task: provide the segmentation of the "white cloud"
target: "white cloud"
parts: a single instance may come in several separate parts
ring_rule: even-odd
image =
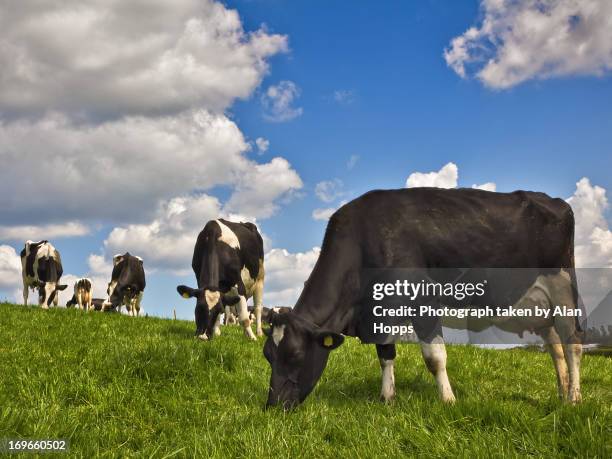
[[[288,121],[300,116],[304,112],[301,107],[292,106],[302,93],[295,83],[288,81],[282,81],[277,85],[270,85],[260,99],[264,108],[264,118],[269,121],[276,122],[283,122]]]
[[[56,222],[60,215],[62,220],[86,220],[137,221],[149,218],[161,200],[216,186],[241,184],[247,177],[253,179],[271,169],[283,174],[279,180],[292,173],[293,186],[300,180],[285,160],[277,159],[265,164],[257,164],[245,157],[248,145],[236,124],[223,115],[216,115],[206,111],[194,111],[171,117],[150,118],[130,117],[97,125],[77,125],[58,113],[34,122],[20,121],[0,124],[0,168],[3,172],[3,179],[0,183],[0,202],[4,224],[39,224],[43,222]],[[261,194],[270,194],[268,190],[261,190]]]
[[[255,143],[258,149],[258,152],[261,154],[265,153],[269,148],[270,144],[269,140],[266,139],[261,137],[258,137],[255,141]]]
[[[42,225],[0,226],[0,240],[22,241],[29,240],[34,240],[53,239],[67,237],[83,236],[89,234],[90,230],[87,226],[75,221],[66,223]]]
[[[473,187],[471,188],[478,189],[489,191],[493,191],[492,192],[496,191],[496,184],[492,182],[486,182],[486,183],[479,185],[475,184],[471,186]]]
[[[331,202],[345,194],[343,190],[343,183],[340,179],[336,178],[332,180],[323,181],[316,184],[315,189],[315,193],[318,198],[322,201],[327,203]]]
[[[346,105],[351,104],[354,100],[355,96],[353,91],[344,89],[334,90],[333,97],[334,101],[340,104],[344,104]]]
[[[315,220],[321,220],[325,221],[329,220],[329,219],[337,209],[338,208],[332,207],[330,208],[318,208],[313,210],[312,214],[312,218]]]
[[[298,174],[284,158],[275,157],[269,163],[261,164],[253,164],[249,167],[238,177],[234,192],[231,196],[225,207],[226,212],[235,212],[253,218],[267,218],[273,215],[277,210],[279,200],[286,202],[292,198],[296,191],[302,188],[303,184]]]
[[[18,2],[3,10],[0,20],[0,66],[3,70],[0,88],[0,106],[3,113],[18,116],[43,113],[50,109],[82,116],[107,118],[129,114],[167,114],[202,106],[220,113],[237,98],[246,98],[257,87],[268,70],[267,58],[288,49],[286,36],[268,33],[265,28],[245,33],[237,12],[211,0],[183,0],[172,2],[102,2],[95,0],[84,0],[79,2]]]
[[[454,38],[444,53],[445,62],[461,77],[465,77],[473,69],[477,76],[486,86],[497,89],[505,89],[531,79],[542,79],[574,75],[601,75],[612,69],[612,2],[604,0],[482,0],[483,19],[480,27],[471,27],[464,34]]]
[[[347,169],[352,170],[358,162],[361,156],[354,154],[350,156],[348,161],[347,162]]]
[[[589,179],[584,177],[576,185],[576,192],[566,201],[572,206],[575,216],[576,225],[575,230],[575,255],[577,267],[612,267],[612,235],[605,217],[605,213],[609,206],[605,188],[591,185]]]
[[[406,188],[419,187],[428,187],[451,188],[457,187],[458,171],[456,164],[449,162],[440,169],[439,171],[426,173],[416,172],[410,174],[406,181]]]
[[[157,210],[155,218],[147,224],[133,224],[122,227],[117,227],[112,230],[104,243],[107,257],[92,255],[89,260],[91,268],[97,272],[107,272],[110,279],[109,263],[105,260],[111,258],[114,254],[128,251],[143,258],[147,267],[154,269],[158,268],[178,272],[188,272],[191,264],[193,249],[197,236],[204,226],[206,222],[219,217],[221,213],[221,204],[216,198],[206,195],[200,196],[187,196],[174,198],[161,204]]]
[[[13,247],[6,245],[0,245],[0,289],[4,290],[7,289],[17,289],[22,283],[22,270],[20,257]]]
[[[264,289],[264,305],[269,307],[278,306],[293,306],[296,302],[303,288],[304,283],[310,274],[318,258],[320,251],[319,247],[315,247],[306,252],[291,253],[283,249],[273,249],[265,255],[266,282]]]

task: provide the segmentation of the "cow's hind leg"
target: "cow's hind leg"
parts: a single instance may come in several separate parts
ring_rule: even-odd
[[[248,339],[255,340],[257,339],[253,332],[251,328],[251,321],[249,315],[247,304],[246,291],[244,284],[240,283],[239,282],[238,287],[239,301],[237,307],[238,308],[239,320],[242,326],[243,326],[244,332]]]
[[[557,386],[560,399],[567,400],[569,381],[568,369],[565,358],[562,345],[559,337],[553,326],[544,330],[541,337],[545,340],[547,349],[552,358],[557,377]]]
[[[581,402],[580,376],[580,368],[582,352],[582,334],[578,328],[577,318],[573,316],[554,316],[554,328],[560,339],[568,370],[569,379],[567,400],[571,403],[577,403]],[[551,276],[549,280],[552,284],[549,290],[552,293],[551,298],[552,305],[558,305],[565,306],[569,309],[577,310],[577,308],[570,276],[566,271],[562,270],[558,275]]]
[[[254,309],[255,313],[256,329],[256,334],[258,337],[263,336],[262,321],[263,295],[263,290],[264,286],[263,279],[258,279],[255,285],[253,295]]]
[[[394,344],[378,345],[377,343],[376,348],[382,372],[382,385],[380,397],[381,401],[388,402],[392,401],[395,396],[394,364],[394,360],[396,356],[396,349]]]
[[[29,292],[29,288],[26,282],[25,277],[23,280],[23,294],[24,306],[27,306]]]

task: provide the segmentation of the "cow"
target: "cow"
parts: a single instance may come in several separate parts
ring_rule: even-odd
[[[46,240],[35,242],[28,240],[25,244],[24,248],[21,252],[22,273],[23,285],[23,295],[24,305],[27,305],[29,289],[38,289],[39,297],[39,305],[44,309],[48,309],[51,304],[57,306],[59,301],[58,292],[66,289],[68,285],[63,285],[59,283],[63,272],[60,255],[53,245]]]
[[[71,299],[66,303],[66,307],[78,306],[79,309],[85,309],[88,313],[92,308],[92,281],[88,278],[81,278],[76,281],[74,285],[74,293]]]
[[[104,302],[102,310],[106,310],[115,309],[120,312],[123,305],[125,305],[129,316],[138,316],[140,311],[140,305],[146,284],[145,275],[142,258],[132,255],[127,251],[124,255],[118,254],[113,257],[113,268],[110,281],[107,289],[108,299]]]
[[[413,188],[409,189],[371,191],[348,203],[335,212],[328,222],[320,255],[292,311],[282,314],[272,314],[263,352],[271,367],[271,376],[266,406],[280,405],[287,409],[294,408],[309,395],[324,371],[330,352],[342,344],[346,336],[361,337],[359,318],[363,316],[362,304],[371,305],[371,292],[364,288],[372,269],[413,268],[534,268],[536,274],[526,287],[512,293],[517,301],[537,294],[545,297],[548,305],[565,304],[573,310],[578,309],[578,296],[574,265],[574,218],[571,208],[565,201],[534,192],[497,193],[474,189]],[[546,342],[556,370],[559,395],[573,404],[580,401],[580,362],[582,350],[581,326],[574,317],[556,316],[543,321],[538,332]],[[412,319],[426,366],[435,378],[441,400],[452,403],[455,399],[446,371],[446,355],[440,319],[417,316]],[[375,343],[382,373],[381,399],[388,402],[395,397],[394,372],[395,344]]]
[[[253,296],[256,319],[256,336],[263,336],[261,316],[264,282],[264,261],[263,240],[256,226],[250,222],[238,223],[219,218],[208,222],[198,236],[194,249],[192,261],[192,268],[196,277],[198,288],[196,289],[181,285],[176,289],[183,298],[197,298],[195,310],[196,337],[206,340],[220,334],[220,315],[225,304],[226,314],[230,312],[228,306],[235,303],[239,319],[247,338],[253,340],[257,339],[251,328],[251,323],[247,307],[247,300]]]

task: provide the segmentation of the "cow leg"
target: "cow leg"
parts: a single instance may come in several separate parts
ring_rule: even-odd
[[[435,377],[439,392],[440,397],[444,403],[453,403],[455,399],[447,374],[446,365],[447,356],[444,342],[442,337],[438,335],[432,342],[427,342],[421,341],[421,349],[424,360],[428,369]]]
[[[237,306],[238,308],[239,319],[241,324],[248,339],[255,340],[257,339],[253,332],[251,328],[251,321],[249,317],[248,306],[247,308],[246,290],[244,285],[241,281],[238,285],[239,302]]]
[[[220,336],[221,334],[221,327],[220,329],[221,323],[221,313],[219,312],[216,317],[213,329],[214,336]]]
[[[195,315],[196,329],[195,336],[202,340],[208,340],[208,335],[207,337],[206,330],[207,324],[209,311],[206,303],[201,303],[197,302],[195,309]]]
[[[25,279],[23,279],[23,294],[24,306],[27,306],[29,292],[29,288],[27,284],[26,283]]]
[[[394,344],[378,345],[377,343],[376,348],[382,372],[382,385],[380,397],[381,401],[388,402],[392,401],[395,396],[394,367],[394,360],[396,356],[396,349]]]
[[[258,337],[263,336],[262,322],[261,315],[262,317],[263,299],[263,280],[257,280],[256,283],[253,294],[254,309],[255,313],[256,329],[256,334]]]
[[[133,308],[135,316],[138,317],[140,312],[141,307],[140,307],[142,299],[143,293],[144,292],[140,292],[134,297],[133,302]]]
[[[545,340],[547,349],[552,358],[557,377],[557,386],[560,399],[567,400],[568,392],[569,379],[568,370],[561,342],[559,336],[553,327],[549,327],[542,332],[542,338]]]

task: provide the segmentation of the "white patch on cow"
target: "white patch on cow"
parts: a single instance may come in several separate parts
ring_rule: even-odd
[[[221,235],[218,240],[225,243],[231,247],[236,249],[240,249],[240,244],[238,239],[235,233],[228,227],[219,220],[215,220],[219,226],[221,230]]]
[[[253,290],[256,282],[256,280],[252,278],[249,271],[245,265],[241,270],[241,279],[245,287],[246,292],[246,296],[249,298],[254,295],[253,294]]]
[[[382,382],[381,397],[384,401],[388,401],[392,400],[395,396],[394,366],[394,360],[386,360],[381,358],[379,359],[382,372]]]
[[[278,346],[281,341],[284,337],[285,325],[280,325],[278,326],[274,326],[272,329],[272,338],[275,345]]]
[[[209,309],[210,309],[214,308],[219,301],[221,295],[219,291],[215,291],[205,290],[205,300],[207,304]]]
[[[117,285],[118,280],[112,280],[109,284],[107,294],[108,292],[108,298],[106,302],[108,303],[112,303],[111,302],[110,300]]]
[[[208,340],[208,337],[206,333],[201,334],[196,337],[201,340],[206,341]]]
[[[134,257],[139,260],[141,262],[143,262],[143,259],[141,257],[137,256]]]
[[[113,266],[116,266],[123,258],[123,254],[117,254],[113,256]]]

